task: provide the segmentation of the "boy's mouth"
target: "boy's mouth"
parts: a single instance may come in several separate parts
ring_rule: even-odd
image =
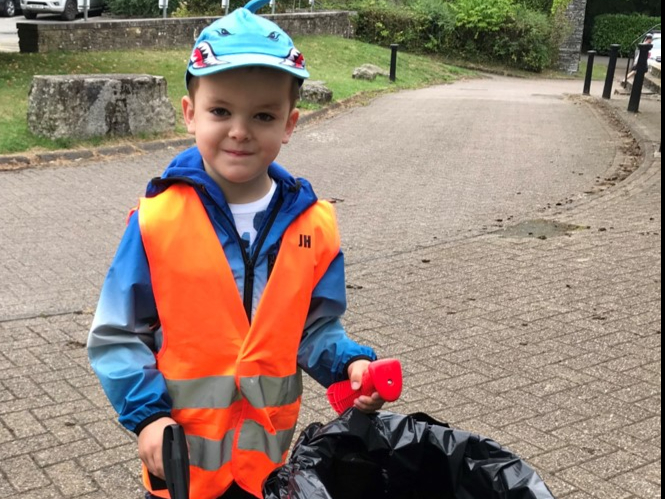
[[[250,156],[254,153],[251,152],[239,150],[225,150],[223,151],[229,155],[236,157],[245,157]]]

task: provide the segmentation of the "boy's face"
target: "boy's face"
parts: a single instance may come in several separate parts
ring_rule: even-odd
[[[239,68],[199,78],[190,85],[195,85],[192,97],[186,95],[183,99],[183,112],[188,131],[195,136],[197,145],[202,155],[206,171],[223,189],[241,185],[249,187],[253,184],[265,183],[268,166],[275,160],[283,144],[288,143],[298,120],[298,111],[292,108],[290,96],[294,78],[287,73],[263,68]]]

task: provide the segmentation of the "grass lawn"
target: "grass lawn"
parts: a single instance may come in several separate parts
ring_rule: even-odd
[[[50,150],[113,143],[118,139],[99,139],[83,141],[63,140],[53,141],[36,137],[29,132],[26,120],[29,90],[33,75],[63,74],[144,73],[163,76],[167,79],[169,97],[177,113],[177,124],[176,135],[185,135],[180,106],[180,101],[184,91],[184,72],[191,52],[187,49],[164,51],[154,50],[138,51],[34,54],[0,53],[0,154],[16,153],[34,150]],[[374,93],[394,89],[413,88],[452,81],[463,76],[472,75],[471,71],[450,66],[431,58],[400,53],[398,57],[397,82],[391,85],[385,77],[372,82],[356,80],[350,78],[354,68],[365,63],[372,63],[389,70],[390,63],[390,50],[352,40],[329,36],[315,37],[295,37],[296,46],[305,54],[309,70],[313,80],[324,80],[333,91],[335,100],[342,100],[364,92]],[[304,109],[315,109],[310,105],[304,105]],[[156,137],[140,137],[146,139]]]
[[[592,77],[592,81],[604,81],[606,78],[608,67],[606,65],[595,63],[593,68]],[[580,64],[580,68],[577,74],[578,78],[585,79],[588,65],[588,60],[582,60]],[[625,69],[617,69],[615,73],[615,78],[622,78],[625,74]]]

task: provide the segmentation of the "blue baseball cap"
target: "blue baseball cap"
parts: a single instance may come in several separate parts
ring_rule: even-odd
[[[197,40],[189,62],[186,74],[186,84],[187,86],[192,76],[199,77],[241,67],[260,66],[272,68],[290,73],[301,81],[309,77],[303,56],[295,47],[291,38],[276,24],[254,13],[267,4],[271,0],[253,0],[244,7],[214,22],[203,30]]]

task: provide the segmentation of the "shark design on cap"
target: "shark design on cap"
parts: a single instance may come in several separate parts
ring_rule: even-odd
[[[291,38],[275,23],[255,14],[257,10],[268,4],[270,0],[253,0],[244,7],[214,22],[203,30],[197,40],[191,56],[186,74],[186,85],[192,77],[200,77],[241,67],[259,66],[272,68],[289,73],[301,81],[309,77],[304,56],[295,46]]]
[[[194,49],[190,62],[190,67],[197,69],[203,69],[211,66],[228,64],[230,62],[219,59],[215,54],[212,48],[208,42],[203,42]]]

